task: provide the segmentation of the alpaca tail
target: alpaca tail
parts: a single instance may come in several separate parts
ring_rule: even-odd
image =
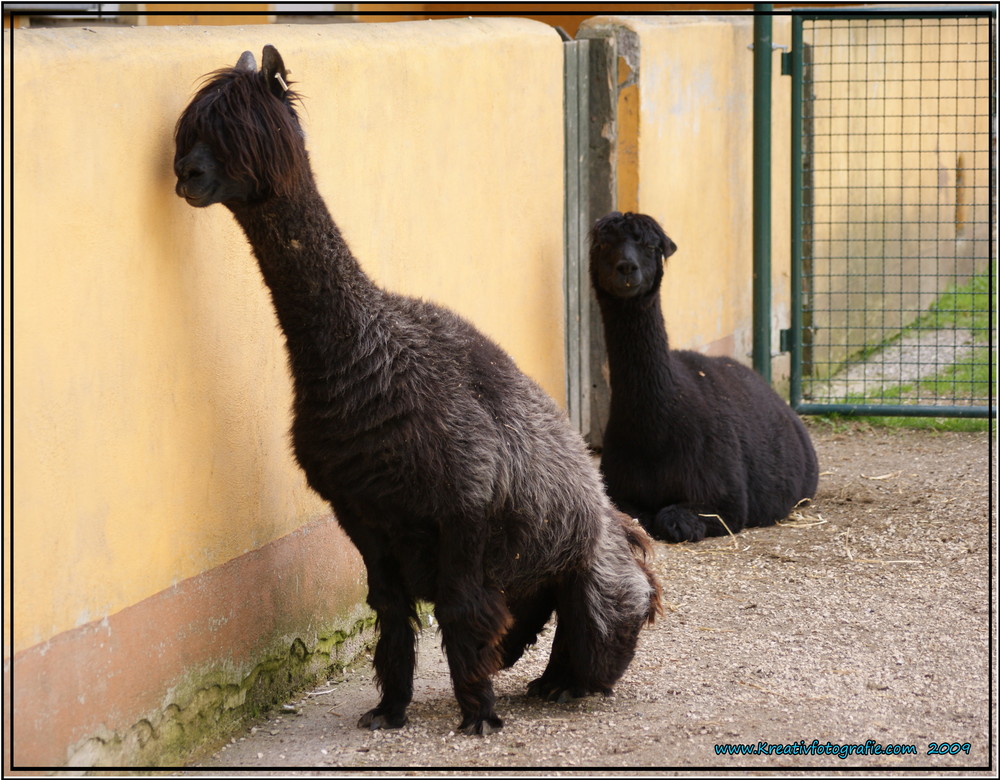
[[[646,562],[654,553],[654,544],[652,539],[642,526],[635,520],[624,513],[614,510],[627,542],[638,565],[650,585],[649,609],[646,618],[646,622],[651,625],[655,622],[656,616],[663,614],[661,586]]]

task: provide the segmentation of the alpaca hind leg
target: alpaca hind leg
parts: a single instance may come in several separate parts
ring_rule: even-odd
[[[495,713],[495,695],[490,678],[502,667],[503,657],[502,646],[504,637],[514,621],[500,592],[486,588],[468,591],[460,600],[439,600],[434,609],[441,627],[442,641],[446,653],[455,693],[462,715],[458,730],[466,734],[486,735],[502,728],[503,722]]]

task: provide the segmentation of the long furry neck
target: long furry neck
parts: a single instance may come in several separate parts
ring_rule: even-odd
[[[291,194],[252,203],[227,204],[249,240],[270,293],[286,341],[298,392],[310,378],[330,377],[350,364],[359,344],[369,340],[383,292],[370,280],[357,263],[330,214],[312,179],[309,175]]]
[[[640,419],[647,409],[670,407],[674,403],[675,391],[668,341],[661,309],[659,291],[655,290],[637,300],[622,300],[602,293],[597,296],[602,312],[609,363],[611,392],[611,415],[624,420],[637,415]]]

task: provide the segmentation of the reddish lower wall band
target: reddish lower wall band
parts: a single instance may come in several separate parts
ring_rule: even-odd
[[[5,709],[13,705],[13,752],[4,751],[14,768],[170,762],[194,741],[206,738],[204,724],[222,723],[221,714],[196,710],[240,708],[248,691],[258,684],[261,663],[272,676],[285,658],[299,664],[317,651],[330,653],[331,661],[344,660],[339,642],[365,623],[368,611],[361,606],[366,588],[356,572],[363,571],[358,554],[332,517],[309,524],[284,537],[103,619],[64,633],[17,654],[4,668],[12,698],[5,697]]]

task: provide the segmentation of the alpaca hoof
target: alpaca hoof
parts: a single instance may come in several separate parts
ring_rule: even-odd
[[[363,714],[358,722],[358,727],[364,729],[375,731],[381,729],[394,729],[403,727],[408,721],[405,713],[395,714],[380,711],[377,707]]]
[[[569,690],[564,690],[560,691],[553,691],[548,700],[561,704],[568,703],[578,698],[581,698]]]
[[[608,697],[612,695],[612,689],[588,690],[577,686],[556,691],[549,695],[549,701],[553,701],[557,703],[563,704],[598,695]]]
[[[476,735],[485,736],[500,730],[503,726],[503,720],[497,716],[493,715],[485,718],[480,718],[466,717],[458,727],[458,731],[466,735]]]
[[[706,535],[705,524],[690,513],[673,507],[666,507],[658,512],[652,522],[649,531],[655,538],[672,543],[701,541]]]
[[[547,698],[547,692],[552,686],[543,677],[539,677],[528,683],[527,690],[527,694],[530,696],[542,698]]]
[[[546,680],[542,677],[529,683],[527,691],[529,696],[535,696],[551,702],[565,703],[588,696],[591,692],[579,685],[567,682],[559,682]]]

